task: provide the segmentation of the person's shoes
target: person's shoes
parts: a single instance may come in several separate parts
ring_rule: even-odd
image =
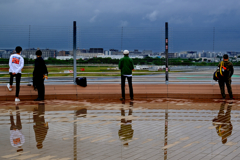
[[[235,100],[235,97],[231,97],[233,98],[230,98],[230,100]]]
[[[10,84],[7,84],[7,87],[9,91],[12,91],[12,88],[10,88]]]
[[[120,98],[121,101],[125,101],[125,98]]]
[[[20,99],[19,98],[15,98],[15,102],[20,102]]]
[[[133,99],[135,98],[130,98],[131,101],[135,100]]]
[[[33,101],[43,101],[43,99],[39,98],[38,98]]]

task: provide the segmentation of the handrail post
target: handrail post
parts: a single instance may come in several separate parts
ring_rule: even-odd
[[[166,78],[166,84],[168,84],[168,22],[166,22],[165,25],[165,55],[166,65],[165,70],[166,68],[165,72]]]
[[[76,25],[76,21],[73,21],[73,61],[74,59],[73,64],[74,68],[73,69],[74,74],[73,81],[75,85],[76,83],[77,72],[76,61],[76,32],[77,30]]]

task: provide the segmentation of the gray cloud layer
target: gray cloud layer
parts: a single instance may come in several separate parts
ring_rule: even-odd
[[[223,0],[150,0],[0,0],[0,25],[24,25],[47,26],[72,26],[73,21],[77,21],[77,26],[96,26],[119,27],[144,27],[148,28],[155,27],[161,28],[164,32],[164,23],[169,21],[169,26],[173,28],[177,31],[180,29],[181,33],[170,32],[175,39],[175,43],[173,47],[176,51],[189,49],[186,47],[180,48],[181,38],[187,35],[183,33],[190,31],[186,27],[196,30],[190,33],[193,36],[189,39],[198,39],[191,49],[201,50],[201,46],[196,44],[200,42],[205,43],[207,38],[208,43],[208,47],[202,48],[210,50],[212,47],[212,28],[216,26],[216,39],[217,37],[216,43],[220,46],[225,43],[228,36],[232,38],[230,44],[236,43],[233,48],[220,48],[224,50],[240,50],[237,46],[239,35],[239,29],[235,32],[226,32],[229,34],[222,35],[230,28],[239,28],[240,4],[240,0],[231,0],[229,1]],[[123,43],[127,44],[137,39],[137,37],[134,33],[140,34],[143,40],[146,36],[149,40],[144,41],[145,44],[152,38],[147,36],[152,34],[154,38],[158,32],[149,34],[149,31],[144,32],[144,29],[138,29],[139,33],[133,29],[129,29],[127,33],[125,32],[124,37],[131,35],[132,37],[136,36],[136,39],[127,40]],[[115,38],[118,42],[120,47],[121,32],[119,32]],[[205,32],[204,29],[200,32],[196,29],[207,26],[209,31]],[[220,37],[217,33],[217,28],[224,28],[223,32],[219,31]],[[164,47],[154,47],[162,51]],[[91,46],[89,40],[89,46],[86,44],[86,48]],[[164,38],[164,34],[161,33],[161,38]],[[206,34],[205,38],[200,37],[205,34]],[[145,49],[151,49],[151,47],[145,47]],[[178,44],[177,38],[180,42]],[[153,42],[150,40],[149,44]],[[135,48],[139,47],[137,44]]]
[[[237,19],[240,14],[239,7],[240,9],[240,0],[234,0],[229,1],[221,0],[202,0],[200,1],[188,0],[143,0],[70,0],[27,0],[2,0],[0,3],[1,19],[0,24],[17,24],[48,25],[69,25],[74,19],[83,25],[100,25],[109,24],[114,26],[122,23],[122,21],[127,22],[128,25],[137,26],[146,23],[150,23],[153,25],[159,25],[167,21],[173,24],[179,25],[180,24],[188,25],[201,24],[205,26],[223,25],[226,23],[231,23],[234,25],[238,24]]]

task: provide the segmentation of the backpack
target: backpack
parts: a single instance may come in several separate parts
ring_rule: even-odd
[[[76,80],[77,85],[84,87],[88,86],[87,85],[87,81],[86,77],[77,77]]]
[[[216,80],[223,79],[225,76],[226,78],[227,71],[228,71],[226,67],[224,67],[224,61],[221,61],[220,67],[214,72],[213,76],[213,80],[218,81]]]

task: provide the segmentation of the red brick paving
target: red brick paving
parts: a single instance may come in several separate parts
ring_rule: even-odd
[[[208,99],[221,98],[220,91],[218,84],[213,85],[209,84],[168,84],[170,85],[162,84],[133,84],[134,98],[137,99],[160,98],[179,98],[202,99]],[[121,96],[121,88],[120,84],[90,84],[86,87],[81,87],[77,85],[45,85],[45,92],[46,96],[45,99],[48,100],[58,99],[67,100],[90,99],[100,99],[104,98],[119,99]],[[37,98],[37,91],[34,91],[32,86],[21,85],[19,98],[22,100],[32,100]],[[0,86],[0,101],[10,101],[14,100],[15,90],[15,86],[13,86],[13,91],[9,92],[6,86]],[[236,99],[240,99],[240,85],[232,85],[233,94]],[[129,92],[128,85],[126,85],[126,98],[129,98]],[[227,95],[227,89],[225,89],[226,93]]]

